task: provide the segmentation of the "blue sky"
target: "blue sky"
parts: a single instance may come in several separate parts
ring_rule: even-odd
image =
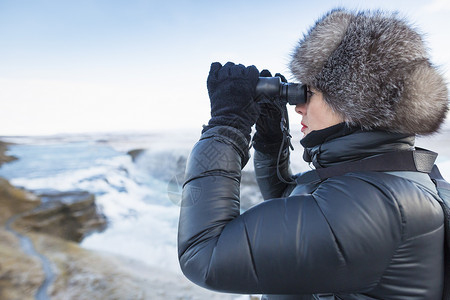
[[[450,0],[418,1],[404,0],[358,1],[242,1],[229,0],[223,1],[80,0],[76,1],[50,0],[0,0],[0,135],[28,135],[88,132],[140,131],[181,128],[199,128],[209,119],[209,102],[205,83],[210,63],[214,61],[251,64],[290,76],[287,66],[291,52],[296,43],[317,18],[332,8],[342,6],[354,9],[378,8],[398,11],[425,33],[432,60],[450,80]]]

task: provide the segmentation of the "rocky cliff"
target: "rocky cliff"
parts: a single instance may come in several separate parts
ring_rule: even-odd
[[[8,144],[1,141],[0,142],[0,166],[4,163],[6,163],[14,160],[17,159],[16,157],[8,155],[5,154],[6,150],[7,150]]]
[[[26,300],[87,299],[92,300],[103,299],[233,299],[235,296],[211,292],[200,288],[187,281],[182,275],[172,273],[154,266],[150,267],[144,264],[110,254],[92,251],[81,248],[77,243],[94,230],[102,230],[106,224],[105,218],[97,212],[94,195],[81,191],[68,192],[48,191],[40,191],[35,194],[12,186],[7,180],[0,178],[0,300]],[[0,164],[14,159],[4,154],[7,145],[1,143],[0,148]]]
[[[35,299],[34,295],[43,281],[45,276],[40,265],[38,258],[30,256],[23,252],[20,241],[14,233],[6,229],[6,225],[9,220],[22,212],[31,210],[39,205],[39,199],[35,196],[24,191],[14,188],[5,180],[0,178],[0,299],[4,300],[9,299]]]
[[[34,194],[40,199],[40,205],[33,209],[22,213],[16,222],[17,226],[21,227],[23,231],[29,231],[49,234],[55,236],[72,241],[79,242],[87,235],[94,231],[102,231],[106,226],[106,219],[103,215],[98,213],[95,201],[95,196],[85,191],[76,191],[62,192],[54,190],[40,191]]]

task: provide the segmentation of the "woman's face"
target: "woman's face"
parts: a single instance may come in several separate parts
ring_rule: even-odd
[[[307,98],[307,102],[304,104],[299,104],[295,107],[295,111],[302,116],[301,126],[302,125],[301,131],[305,136],[311,132],[311,131],[324,129],[331,126],[338,124],[344,121],[342,117],[332,110],[330,106],[327,104],[323,98],[323,94],[314,88],[308,87]]]

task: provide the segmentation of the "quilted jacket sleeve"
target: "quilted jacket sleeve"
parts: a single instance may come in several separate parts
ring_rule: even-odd
[[[282,197],[289,194],[289,192],[295,187],[291,184],[288,184],[280,180],[277,173],[277,169],[284,180],[290,180],[292,176],[289,166],[289,148],[287,148],[282,152],[279,163],[277,155],[269,154],[255,150],[254,157],[254,164],[256,179],[264,200]]]
[[[376,283],[387,264],[398,242],[401,222],[396,223],[398,216],[385,211],[381,215],[392,222],[380,222],[384,228],[376,228],[373,237],[370,233],[364,232],[363,249],[355,248],[354,253],[364,253],[349,260],[347,249],[343,249],[341,244],[330,226],[322,207],[313,195],[302,195],[266,201],[240,214],[239,199],[241,169],[248,158],[245,139],[231,128],[213,128],[204,133],[201,139],[194,147],[188,160],[179,224],[178,247],[179,262],[184,275],[195,283],[209,289],[233,293],[282,294],[309,294],[326,291],[361,289]],[[370,274],[361,275],[361,270],[372,270]],[[378,246],[381,239],[385,246],[381,251]],[[386,234],[385,230],[389,230],[392,234]],[[327,197],[322,192],[321,197]]]

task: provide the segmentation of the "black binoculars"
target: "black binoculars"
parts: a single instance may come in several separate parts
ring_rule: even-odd
[[[293,105],[302,104],[306,103],[307,97],[307,89],[306,85],[299,84],[293,83],[288,83],[282,82],[280,77],[260,77],[257,83],[256,90],[256,101],[266,100],[273,101],[280,101],[282,105],[288,104]]]

